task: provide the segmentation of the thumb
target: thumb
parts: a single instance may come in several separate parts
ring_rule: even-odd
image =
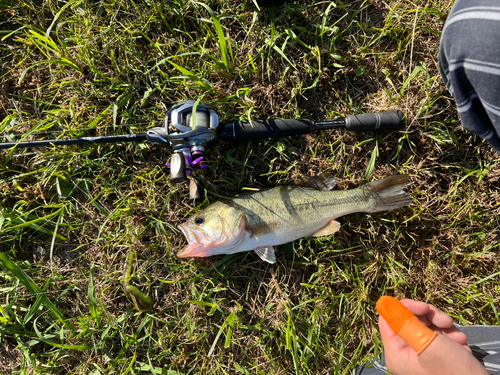
[[[389,296],[383,296],[377,303],[376,307],[381,316],[387,323],[392,331],[402,339],[419,354],[435,339],[437,333],[430,329],[423,323],[405,306],[401,302],[394,298]]]
[[[380,335],[384,344],[386,352],[391,353],[400,353],[408,348],[408,344],[399,336],[393,331],[382,315],[380,315],[378,323]]]

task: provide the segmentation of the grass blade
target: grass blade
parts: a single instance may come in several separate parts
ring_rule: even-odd
[[[233,330],[233,328],[235,320],[235,314],[233,311],[226,319],[219,330],[209,351],[208,354],[210,356],[212,355],[214,351],[218,341],[224,330],[228,324],[230,327],[226,336],[225,347],[229,347]]]
[[[228,328],[226,336],[225,345],[223,345],[227,348],[230,347],[232,335],[233,334],[234,326],[236,318],[236,315],[233,311],[227,319],[228,324]]]
[[[90,272],[89,284],[88,288],[89,310],[92,318],[97,325],[100,326],[100,320],[99,318],[100,316],[98,308],[98,301],[96,295],[95,288],[95,284],[94,273],[95,269],[93,265],[92,266]]]
[[[210,7],[206,4],[199,2],[195,2],[195,3],[204,7],[209,13],[216,29],[219,43],[219,48],[223,63],[227,71],[229,71],[229,66],[227,49],[227,45],[223,29],[218,18]]]
[[[55,305],[50,301],[46,295],[26,273],[19,267],[7,257],[4,253],[0,252],[0,259],[3,263],[26,288],[34,295],[41,299],[42,304],[48,309],[51,314],[55,316],[58,320],[71,330],[75,330],[75,328],[70,322],[65,319],[63,315]]]
[[[184,75],[202,88],[206,90],[211,90],[212,88],[210,85],[203,81],[198,77],[194,74],[185,68],[169,60],[167,61],[172,65]]]
[[[370,178],[375,168],[376,162],[379,155],[379,138],[378,135],[375,139],[375,144],[371,154],[370,160],[366,169],[364,178],[367,180]]]

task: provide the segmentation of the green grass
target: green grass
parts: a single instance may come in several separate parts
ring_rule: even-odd
[[[145,144],[110,144],[1,151],[0,158],[0,374],[348,374],[358,365],[379,355],[382,347],[377,331],[375,303],[384,294],[422,300],[437,306],[461,324],[499,324],[500,279],[498,257],[500,161],[496,152],[462,129],[452,99],[440,79],[437,64],[439,36],[450,5],[448,1],[305,1],[274,9],[261,9],[237,0],[191,1],[21,1],[0,0],[0,136],[3,140],[52,138],[138,133],[161,124],[170,106],[184,99],[198,99],[213,104],[223,124],[238,119],[269,117],[327,119],[358,113],[400,109],[407,115],[405,131],[375,134],[335,130],[290,138],[245,142],[215,141],[207,150],[209,168],[197,174],[207,199],[194,205],[188,198],[188,184],[174,185],[168,181],[170,148]],[[341,231],[330,237],[300,240],[278,247],[276,265],[266,264],[253,254],[181,260],[174,255],[186,241],[176,226],[194,212],[223,196],[232,196],[241,189],[273,186],[324,172],[338,177],[338,189],[352,188],[365,181],[405,172],[412,177],[407,189],[416,200],[410,207],[387,213],[343,217]],[[146,313],[137,312],[122,290],[124,264],[131,249],[137,253],[130,282],[155,297],[155,308]]]

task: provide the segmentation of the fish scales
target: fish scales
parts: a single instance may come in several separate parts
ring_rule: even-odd
[[[311,229],[319,229],[324,226],[324,220],[328,218],[330,220],[352,213],[362,211],[368,207],[370,201],[362,188],[343,191],[321,191],[303,188],[297,188],[285,186],[254,193],[248,193],[227,201],[227,204],[242,211],[247,219],[247,227],[254,231],[258,229],[261,235],[270,231],[286,231],[292,228],[301,233],[306,232],[311,233]],[[307,227],[301,225],[307,220]]]
[[[276,261],[273,246],[290,242],[302,237],[313,236],[317,237],[332,234],[340,229],[340,225],[335,219],[342,216],[357,212],[378,212],[403,207],[412,203],[412,198],[402,189],[408,180],[408,175],[396,175],[368,183],[358,188],[340,191],[325,191],[298,186],[283,186],[256,192],[247,192],[233,198],[216,202],[192,217],[179,227],[188,240],[188,245],[177,254],[180,257],[202,257],[220,254],[230,254],[238,252],[254,250],[264,260],[272,263]],[[331,180],[323,179],[327,186],[333,187]],[[321,186],[321,184],[314,184],[311,186]]]

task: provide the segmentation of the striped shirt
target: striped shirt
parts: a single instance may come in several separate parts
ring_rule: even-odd
[[[465,129],[478,135],[490,143],[500,153],[500,0],[456,0],[445,24],[441,39],[439,57],[439,66],[444,82],[455,99],[462,125]]]

